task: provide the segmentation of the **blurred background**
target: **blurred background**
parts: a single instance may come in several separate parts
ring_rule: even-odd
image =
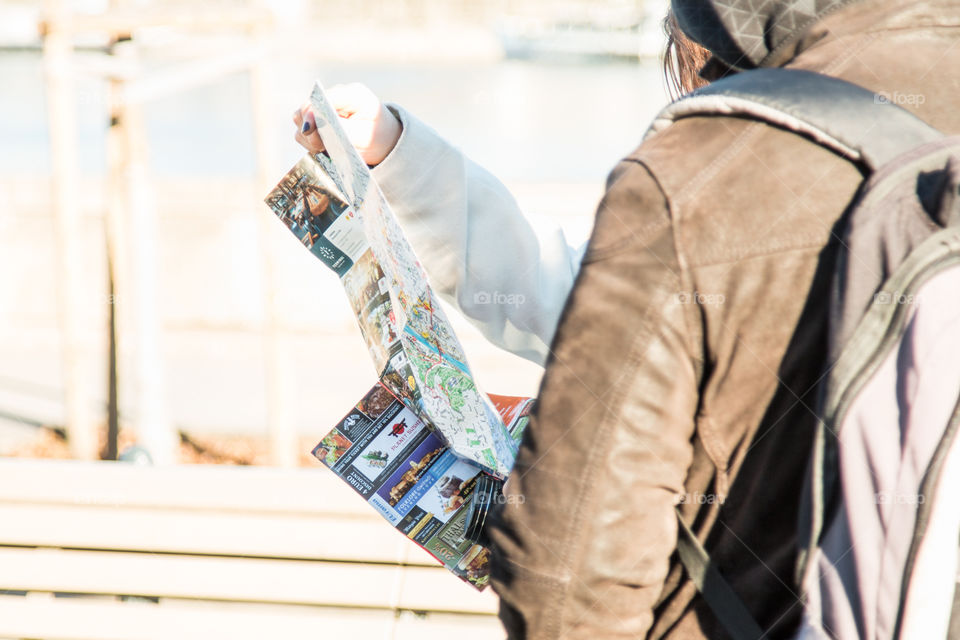
[[[293,140],[292,112],[307,99],[314,83],[365,82],[384,100],[402,104],[506,182],[535,226],[561,225],[573,246],[586,240],[607,172],[636,145],[667,97],[659,68],[665,0],[278,0],[269,3],[169,2],[142,0],[0,0],[0,639],[117,640],[312,638],[477,639],[501,636],[495,596],[461,583],[424,551],[395,531],[352,490],[308,455],[312,448],[376,381],[375,372],[339,282],[269,211],[262,199],[304,152]],[[542,370],[487,344],[468,323],[450,314],[483,389],[503,395],[535,395]]]
[[[585,241],[606,174],[617,160],[635,147],[652,116],[667,101],[657,58],[663,45],[664,0],[526,0],[280,0],[262,4],[100,0],[1,0],[0,16],[0,456],[98,458],[147,453],[154,463],[215,462],[287,466],[310,465],[309,450],[376,379],[373,368],[337,280],[272,217],[261,197],[304,152],[293,140],[292,110],[306,100],[314,83],[364,82],[385,100],[402,104],[506,182],[535,225],[560,224],[573,245]],[[454,320],[484,390],[507,395],[535,395],[540,368],[493,348],[457,316]]]

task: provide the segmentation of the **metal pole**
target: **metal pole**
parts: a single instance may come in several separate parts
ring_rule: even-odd
[[[110,315],[109,319],[110,347],[108,370],[108,394],[107,459],[116,460],[118,456],[120,378],[121,362],[127,335],[126,306],[121,303],[126,297],[129,268],[127,236],[125,220],[125,167],[126,157],[121,106],[124,84],[115,71],[108,76],[108,109],[109,125],[107,133],[107,152],[108,178],[106,188],[105,236],[110,300]],[[128,39],[128,36],[114,36],[110,46],[110,56],[114,55],[118,41]]]

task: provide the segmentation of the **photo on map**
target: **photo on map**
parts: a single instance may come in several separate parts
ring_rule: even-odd
[[[343,276],[341,281],[353,310],[355,314],[360,314],[372,299],[388,293],[388,284],[384,275],[372,252],[368,249],[354,264],[352,268]]]
[[[378,372],[383,371],[386,367],[392,352],[392,348],[398,340],[395,322],[392,311],[392,307],[389,295],[383,294],[371,299],[358,318],[358,323],[371,356]]]
[[[457,564],[454,571],[459,574],[473,585],[481,588],[487,585],[489,581],[490,568],[489,564],[490,556],[490,550],[479,545],[474,545]]]
[[[407,451],[426,431],[426,424],[408,409],[396,402],[399,411],[379,428],[379,432],[365,447],[358,457],[354,459],[353,466],[370,480],[376,482],[385,471],[396,466],[396,462],[409,453]],[[390,414],[384,413],[380,417],[385,417]]]
[[[327,232],[336,225],[348,208],[330,179],[310,156],[306,156],[290,169],[264,200],[275,214],[306,248],[341,277],[353,267],[353,253],[358,257],[366,243],[358,224],[345,219],[339,226],[343,228],[331,238]]]
[[[416,382],[403,349],[398,345],[393,348],[394,352],[391,356],[387,366],[381,375],[381,381],[388,388],[409,407],[413,409],[419,415],[423,415],[423,405]]]
[[[332,467],[347,451],[353,443],[335,428],[313,449],[312,454],[326,465]]]
[[[446,562],[457,562],[473,544],[464,538],[464,532],[466,528],[466,517],[467,509],[465,504],[424,543],[425,548],[437,557]]]
[[[416,503],[417,507],[431,514],[442,522],[446,522],[455,513],[469,500],[476,482],[476,478],[480,473],[480,469],[474,463],[463,460],[457,459],[424,494]]]
[[[386,480],[376,493],[392,507],[396,507],[397,505],[427,472],[431,465],[435,463],[447,449],[437,436],[431,433],[409,456],[405,464],[400,467],[391,477]]]
[[[378,383],[357,403],[356,408],[372,420],[376,420],[392,403],[398,402],[396,397],[386,388]]]

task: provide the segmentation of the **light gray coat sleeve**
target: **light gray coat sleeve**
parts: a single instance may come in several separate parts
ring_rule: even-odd
[[[474,162],[403,108],[393,104],[387,106],[402,121],[403,131],[397,146],[372,172],[441,298],[452,304],[494,344],[543,366],[562,310],[577,273],[584,248],[570,247],[560,227],[534,229],[506,187],[494,176]]]

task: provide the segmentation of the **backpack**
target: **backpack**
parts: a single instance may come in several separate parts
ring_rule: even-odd
[[[960,638],[960,612],[953,619],[960,538],[960,498],[952,491],[960,486],[960,448],[956,436],[960,412],[960,137],[948,138],[883,96],[842,80],[807,71],[790,69],[757,69],[722,79],[666,107],[651,125],[648,137],[684,116],[730,115],[759,120],[804,136],[856,163],[867,176],[842,221],[841,246],[830,298],[828,363],[818,390],[818,426],[801,503],[797,577],[805,607],[797,639],[818,640]],[[682,565],[724,627],[737,640],[767,637],[729,584],[723,579],[690,527],[680,518],[677,552]]]

